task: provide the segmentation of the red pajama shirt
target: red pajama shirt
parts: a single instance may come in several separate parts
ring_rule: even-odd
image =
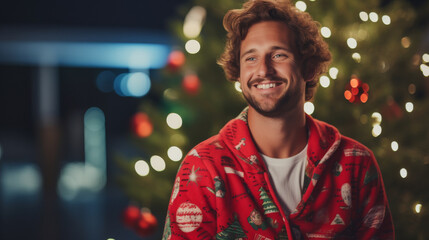
[[[237,118],[232,120],[216,135],[198,145],[189,152],[183,161],[176,177],[168,209],[163,239],[223,239],[227,240],[242,239],[260,240],[301,239],[394,239],[393,224],[379,168],[371,151],[361,144],[340,134],[337,129],[330,125],[307,116],[306,121],[310,133],[308,143],[306,175],[302,200],[290,215],[285,215],[270,182],[267,169],[252,139],[247,123],[247,109]]]

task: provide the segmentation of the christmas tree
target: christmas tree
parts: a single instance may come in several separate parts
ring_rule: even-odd
[[[320,78],[320,86],[314,100],[305,104],[305,111],[316,118],[336,126],[342,134],[360,141],[373,151],[380,165],[394,221],[398,239],[424,239],[429,236],[427,207],[429,201],[428,182],[424,180],[428,173],[429,155],[428,151],[429,131],[425,121],[429,116],[429,61],[428,46],[422,39],[425,28],[428,24],[429,3],[425,1],[416,1],[412,4],[406,0],[376,1],[307,0],[294,2],[300,11],[307,11],[320,25],[321,34],[329,44],[333,60],[328,72]],[[222,0],[214,1],[192,0],[178,10],[178,16],[171,24],[171,29],[181,42],[171,54],[166,68],[160,72],[152,73],[152,87],[149,95],[143,99],[133,121],[133,141],[138,148],[143,150],[145,155],[135,159],[118,155],[117,162],[122,172],[117,177],[123,189],[133,201],[164,213],[174,184],[174,177],[183,155],[199,142],[218,132],[227,121],[236,116],[246,104],[234,83],[226,80],[223,71],[215,62],[223,51],[225,39],[225,32],[222,26],[222,19],[227,10],[240,7],[243,1]],[[267,194],[261,191],[261,200]],[[409,219],[413,219],[413,224],[409,225]]]
[[[246,236],[243,230],[238,221],[236,215],[234,221],[234,222],[221,232],[216,235],[216,239],[221,240],[237,239],[242,238],[246,238]]]
[[[263,205],[264,213],[267,214],[277,212],[278,212],[278,210],[276,206],[268,195],[265,190],[261,187],[259,190],[260,194],[260,198],[263,202],[262,207]]]

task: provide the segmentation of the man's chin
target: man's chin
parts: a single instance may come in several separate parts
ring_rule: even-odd
[[[261,115],[267,117],[272,117],[270,118],[276,117],[280,117],[284,112],[278,106],[266,107],[262,107],[255,105],[257,104],[249,103],[250,106],[257,112]]]

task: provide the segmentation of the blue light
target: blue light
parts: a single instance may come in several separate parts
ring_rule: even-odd
[[[128,73],[122,73],[115,78],[114,83],[114,89],[116,93],[120,96],[126,96],[123,90],[122,84],[124,77],[125,79],[128,75]]]
[[[27,64],[48,65],[74,66],[93,67],[121,68],[140,69],[157,69],[165,66],[171,49],[168,45],[162,44],[136,43],[106,43],[62,42],[46,42],[10,41],[2,41],[0,44],[0,62]]]
[[[115,78],[115,74],[113,72],[109,71],[103,71],[97,76],[96,81],[96,85],[99,90],[106,93],[114,91],[113,90],[113,83]]]
[[[131,73],[129,77],[128,79],[127,77],[127,86],[128,92],[131,96],[136,97],[141,97],[145,95],[149,92],[151,86],[151,82],[149,76],[146,74],[142,72],[137,72],[135,73]]]
[[[141,72],[136,72],[132,73],[123,73],[117,76],[114,81],[114,89],[117,94],[121,96],[128,97],[141,97],[147,94],[151,87],[151,82],[148,74]]]

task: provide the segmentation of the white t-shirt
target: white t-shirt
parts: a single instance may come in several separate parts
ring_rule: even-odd
[[[273,184],[276,194],[285,213],[285,214],[289,214],[293,212],[296,208],[302,198],[303,192],[306,163],[308,143],[301,152],[294,156],[287,158],[272,158],[261,154],[265,163],[266,163],[268,169],[271,182]]]

